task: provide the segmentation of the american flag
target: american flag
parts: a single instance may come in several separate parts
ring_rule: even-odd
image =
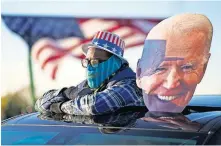
[[[56,74],[59,68],[61,61],[67,56],[71,56],[80,59],[85,58],[81,49],[83,44],[88,43],[93,39],[95,33],[99,31],[105,30],[114,33],[118,35],[125,41],[126,49],[128,49],[137,46],[143,45],[146,36],[151,29],[163,19],[126,19],[122,18],[118,19],[100,18],[83,18],[61,17],[38,17],[30,16],[26,17],[22,16],[10,17],[4,17],[5,22],[11,30],[18,34],[26,40],[31,47],[32,51],[32,56],[35,62],[40,64],[41,68],[44,70],[48,67],[50,67],[50,75],[52,79],[56,79]]]

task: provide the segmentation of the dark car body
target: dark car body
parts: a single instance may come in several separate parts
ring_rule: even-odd
[[[105,145],[121,145],[121,144],[125,145],[130,144],[134,145],[143,144],[147,145],[148,144],[162,144],[166,145],[175,144],[187,145],[189,144],[193,145],[198,144],[220,144],[221,124],[221,95],[213,96],[195,96],[183,112],[178,114],[170,113],[148,112],[147,108],[130,107],[122,109],[115,113],[98,116],[78,116],[58,114],[52,114],[42,115],[38,113],[32,113],[11,118],[2,122],[2,144],[57,144],[61,145],[66,144],[84,144],[96,145],[100,144]]]

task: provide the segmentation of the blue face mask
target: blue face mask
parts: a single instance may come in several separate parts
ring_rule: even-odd
[[[90,65],[88,65],[87,70],[87,78],[88,84],[90,88],[98,88],[105,80],[106,79],[112,74],[118,70],[121,66],[122,62],[117,56],[113,55],[109,58],[109,59],[101,63],[99,63],[97,67],[93,67]]]

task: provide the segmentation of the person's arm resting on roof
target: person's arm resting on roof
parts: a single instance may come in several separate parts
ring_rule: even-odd
[[[123,107],[128,106],[144,106],[141,91],[137,88],[135,80],[129,79],[125,79],[127,80],[120,81],[115,84],[112,86],[100,92],[98,92],[94,94],[89,94],[84,96],[78,97],[72,100],[66,102],[61,105],[61,110],[66,113],[68,114],[81,115],[97,115],[115,111]]]
[[[63,88],[59,90],[51,90],[47,92],[40,98],[39,98],[35,104],[35,108],[37,112],[38,111],[42,113],[52,112],[57,113],[62,113],[62,111],[60,109],[61,104],[66,101],[76,98],[78,96],[79,90],[80,92],[86,83],[86,81],[85,80],[76,86],[77,87],[73,86],[68,88]]]
[[[64,102],[69,100],[73,98],[74,94],[70,94],[71,91],[74,92],[76,88],[76,87],[72,86],[74,87],[67,88],[63,88],[59,90],[50,90],[47,92],[43,94],[43,96],[36,101],[35,106],[36,111],[43,113],[49,112],[53,112],[60,113],[63,111],[58,110],[61,108],[55,108],[55,106],[58,107]],[[71,95],[73,96],[68,96]]]

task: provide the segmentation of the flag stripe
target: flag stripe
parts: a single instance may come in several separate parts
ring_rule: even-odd
[[[58,55],[51,56],[44,61],[41,67],[43,70],[49,62],[55,61],[59,59],[62,59],[60,58],[64,56],[64,54],[56,54]]]
[[[58,69],[58,63],[53,69],[51,76],[53,80],[56,78],[56,74]]]

